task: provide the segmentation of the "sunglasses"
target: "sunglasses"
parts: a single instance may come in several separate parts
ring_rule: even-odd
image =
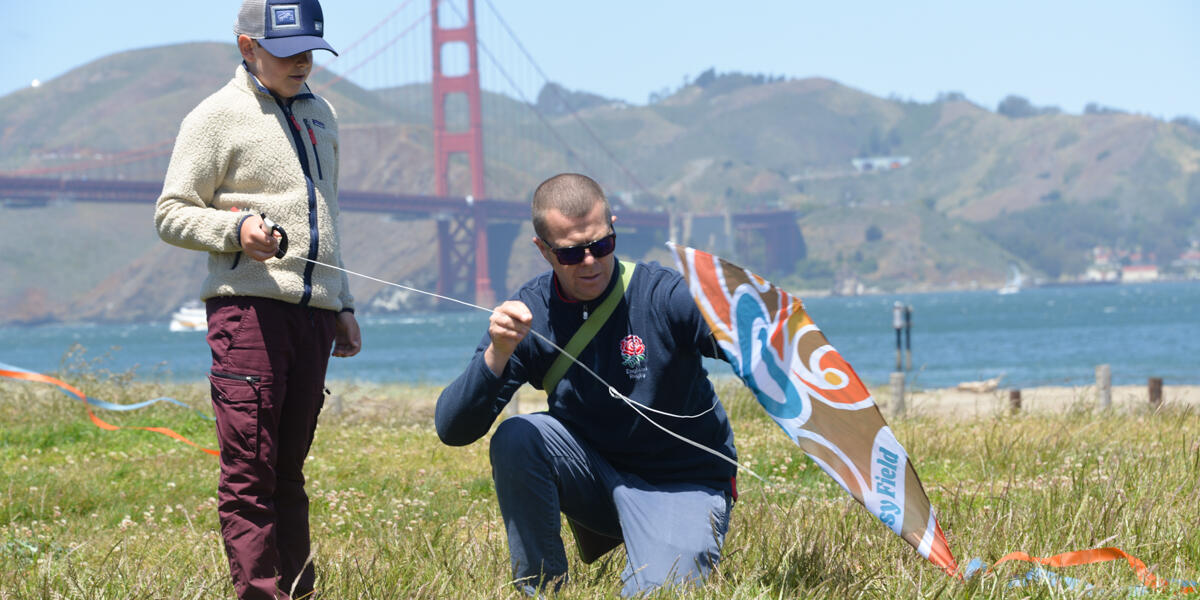
[[[581,263],[589,251],[594,258],[599,259],[609,255],[615,250],[616,233],[612,231],[609,235],[589,243],[563,248],[555,248],[543,238],[542,242],[554,253],[558,262],[565,266],[573,265]]]

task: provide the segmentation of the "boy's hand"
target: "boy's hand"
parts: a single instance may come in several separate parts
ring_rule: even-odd
[[[262,262],[274,257],[279,247],[279,242],[275,235],[267,230],[261,217],[257,215],[251,215],[241,224],[240,233],[240,240],[244,254],[256,260]]]
[[[336,332],[334,348],[332,355],[336,357],[351,357],[359,353],[361,349],[361,333],[355,315],[351,311],[338,312],[336,323]]]

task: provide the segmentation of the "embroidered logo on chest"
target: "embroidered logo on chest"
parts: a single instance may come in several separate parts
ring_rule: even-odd
[[[632,379],[641,379],[646,377],[648,370],[646,366],[646,348],[644,342],[639,336],[631,334],[625,337],[620,343],[620,350],[622,359],[622,363],[626,370],[627,375]]]

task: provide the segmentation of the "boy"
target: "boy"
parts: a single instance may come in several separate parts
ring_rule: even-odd
[[[162,240],[184,248],[209,251],[209,274],[202,288],[208,314],[208,343],[212,353],[211,390],[220,449],[219,516],[233,583],[239,599],[301,598],[312,594],[315,574],[309,556],[308,502],[302,470],[323,401],[324,378],[332,345],[334,357],[357,355],[362,343],[346,275],[300,258],[341,266],[337,227],[338,138],[335,113],[328,103],[311,93],[305,82],[313,67],[312,50],[333,50],[323,39],[323,16],[318,0],[244,0],[234,29],[243,61],[228,84],[199,104],[182,122],[154,217]],[[290,247],[279,259],[280,240],[259,215],[266,216],[290,233]]]

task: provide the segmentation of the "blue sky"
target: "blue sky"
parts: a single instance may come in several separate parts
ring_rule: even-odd
[[[930,102],[939,92],[957,91],[991,110],[1006,94],[1019,94],[1039,106],[1054,105],[1076,114],[1089,102],[1169,119],[1182,114],[1200,117],[1200,2],[1189,0],[1149,0],[1140,2],[1011,0],[1004,2],[952,1],[885,2],[869,0],[854,3],[769,0],[742,2],[698,0],[607,0],[603,2],[490,0],[549,78],[569,87],[641,104],[654,92],[675,86],[709,68],[794,77],[823,76],[876,95]],[[207,0],[201,3],[168,3],[146,0],[59,3],[0,0],[0,47],[7,62],[0,72],[0,95],[26,87],[35,79],[46,81],[112,52],[187,41],[228,41],[240,0]],[[404,1],[400,0],[325,0],[327,40],[344,49]],[[357,56],[349,51],[332,68],[353,63]],[[415,0],[410,8],[428,7],[429,0]],[[479,12],[492,10],[479,0]]]

